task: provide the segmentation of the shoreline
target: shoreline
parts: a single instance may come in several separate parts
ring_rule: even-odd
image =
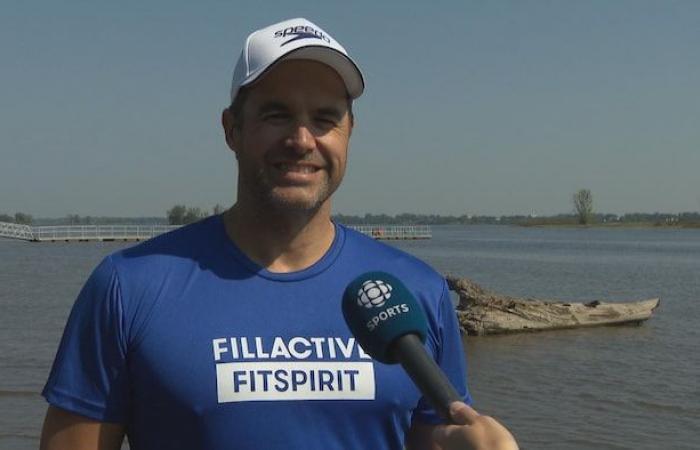
[[[700,223],[670,224],[662,224],[639,222],[633,223],[597,223],[584,225],[571,223],[527,223],[517,224],[517,226],[526,227],[557,228],[604,228],[627,229],[700,229]]]

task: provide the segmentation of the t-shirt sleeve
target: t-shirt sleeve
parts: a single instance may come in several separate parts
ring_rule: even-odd
[[[93,272],[82,289],[72,309],[50,374],[42,394],[50,404],[73,413],[85,416],[99,421],[125,423],[130,400],[126,354],[126,342],[119,280],[111,258],[107,256]]]
[[[466,362],[456,313],[451,301],[448,288],[445,281],[439,305],[438,316],[438,328],[437,332],[438,342],[438,347],[435,355],[437,364],[444,372],[464,402],[471,405],[472,401],[467,385]],[[417,420],[424,423],[433,424],[443,423],[442,419],[432,407],[426,398],[422,398],[413,413],[412,420]]]

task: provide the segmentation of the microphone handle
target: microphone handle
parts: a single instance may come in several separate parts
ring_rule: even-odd
[[[452,423],[449,412],[450,403],[463,400],[445,374],[431,357],[425,349],[423,344],[418,336],[414,334],[406,334],[396,339],[391,345],[391,355],[399,362],[421,392],[425,395],[441,417],[448,423]]]

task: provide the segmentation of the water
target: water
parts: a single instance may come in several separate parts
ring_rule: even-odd
[[[696,322],[700,317],[700,230],[630,229],[546,229],[490,226],[466,227],[433,227],[433,240],[391,243],[424,259],[442,272],[469,277],[491,290],[513,295],[570,300],[623,300],[662,297],[661,307],[650,321],[640,327],[617,327],[465,339],[469,366],[469,382],[477,409],[507,422],[524,449],[700,449],[700,333]],[[0,239],[0,449],[36,449],[46,404],[39,394],[48,373],[69,309],[87,275],[103,256],[127,244],[119,243],[39,244]]]
[[[497,416],[510,426],[524,449],[700,449],[700,335],[697,321],[700,317],[700,230],[626,229],[539,229],[512,227],[446,227],[435,229],[433,241],[399,243],[400,247],[429,261],[441,272],[469,277],[492,290],[512,295],[569,300],[624,300],[662,297],[662,304],[655,316],[641,327],[616,327],[466,339],[470,386],[477,408]]]

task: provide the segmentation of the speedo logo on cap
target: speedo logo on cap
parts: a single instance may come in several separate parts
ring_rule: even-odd
[[[321,31],[307,25],[298,25],[279,30],[274,33],[274,38],[285,38],[291,35],[291,38],[283,43],[279,46],[283,46],[294,41],[305,39],[317,39],[322,40],[329,44],[331,43],[330,38]]]

